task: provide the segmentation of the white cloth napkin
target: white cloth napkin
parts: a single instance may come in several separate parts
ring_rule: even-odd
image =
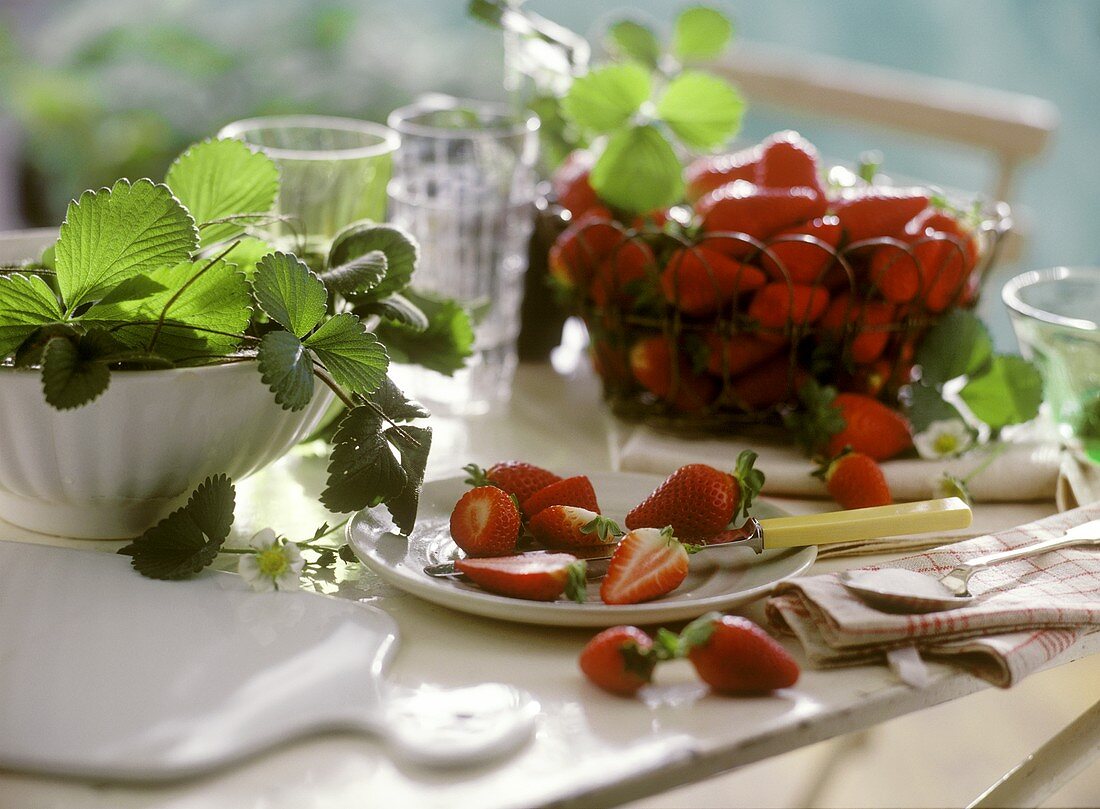
[[[769,620],[779,629],[799,638],[812,665],[819,667],[845,666],[885,659],[894,649],[916,646],[924,656],[948,659],[997,685],[1008,687],[1050,661],[1088,632],[1100,630],[1100,548],[1080,545],[995,565],[976,573],[969,586],[976,600],[955,610],[917,615],[894,615],[871,608],[843,587],[835,574],[801,577],[780,583],[766,605]],[[880,567],[899,567],[935,575],[945,574],[961,561],[995,551],[1010,549],[1058,535],[1076,525],[1100,518],[1100,504],[1059,514],[1022,526],[902,559]]]
[[[730,437],[688,437],[664,433],[650,427],[630,425],[615,420],[613,434],[613,458],[622,471],[668,474],[686,463],[705,463],[721,468],[732,468],[739,451],[750,448],[760,454],[756,466],[766,473],[765,496],[828,497],[823,483],[811,474],[815,467],[795,446],[763,433]],[[1053,499],[1060,466],[1059,450],[1056,444],[1038,439],[1023,439],[1011,442],[1005,451],[969,481],[969,489],[976,502],[1013,502]],[[951,460],[897,459],[884,462],[882,468],[894,498],[899,501],[927,499],[933,496],[933,482],[946,471],[963,479],[985,461],[989,446]]]
[[[1094,503],[1100,502],[1100,466],[1082,460],[1069,450],[1063,450],[1056,490],[1056,502],[1058,509],[1062,511]]]

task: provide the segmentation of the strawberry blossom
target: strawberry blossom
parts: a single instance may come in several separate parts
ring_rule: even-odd
[[[249,583],[252,588],[257,591],[290,590],[300,588],[300,575],[304,565],[304,561],[296,544],[280,539],[271,528],[265,528],[255,534],[249,543],[256,552],[243,555],[239,560],[238,571]]]
[[[957,457],[970,449],[974,442],[974,433],[961,419],[946,419],[932,422],[926,429],[913,437],[913,443],[921,457],[928,459],[939,459]]]

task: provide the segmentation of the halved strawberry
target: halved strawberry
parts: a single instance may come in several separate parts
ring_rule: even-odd
[[[732,474],[704,464],[688,464],[676,470],[626,516],[625,525],[631,529],[668,526],[678,536],[689,542],[703,541],[725,529],[743,510],[746,515],[753,500],[763,486],[764,474],[753,467],[758,455],[750,450],[743,450],[739,456]]]
[[[576,506],[599,514],[600,510],[594,489],[588,477],[584,476],[575,476],[559,480],[540,489],[521,502],[523,513],[530,518],[535,516],[544,509],[554,505]]]
[[[686,199],[693,203],[712,191],[731,182],[738,180],[752,181],[755,177],[757,164],[762,150],[760,146],[754,146],[734,153],[704,156],[696,159],[686,167],[684,174]]]
[[[765,283],[765,277],[757,267],[742,263],[702,245],[677,250],[671,255],[661,275],[660,283],[662,292],[668,302],[685,313],[698,316],[712,314],[718,311],[737,295],[757,289]]]
[[[563,548],[590,547],[603,544],[613,544],[622,532],[615,522],[593,511],[576,506],[552,505],[541,510],[528,521],[528,530],[537,541],[550,548]]]
[[[455,544],[470,556],[501,556],[513,553],[520,531],[520,514],[513,497],[494,485],[472,488],[458,500],[450,516],[450,531]]]
[[[629,532],[620,542],[610,560],[607,574],[601,584],[600,599],[607,604],[634,604],[658,598],[677,588],[687,577],[689,564],[687,551],[668,526],[662,529],[652,528],[640,528]]]
[[[631,626],[616,626],[602,631],[590,640],[581,651],[578,662],[581,670],[590,682],[609,692],[622,695],[632,695],[651,681],[654,668],[659,658],[655,652],[653,639],[639,628]]]
[[[586,563],[569,554],[563,553],[530,553],[481,559],[466,558],[455,561],[455,568],[484,589],[496,594],[522,599],[542,601],[553,601],[564,593],[574,601],[584,602],[586,594]]]
[[[710,613],[692,622],[680,634],[680,652],[688,657],[700,678],[716,691],[731,694],[762,693],[794,685],[800,673],[797,663],[786,650],[760,627],[746,618]]]
[[[528,462],[515,460],[497,463],[484,470],[474,464],[468,464],[462,468],[469,476],[465,482],[473,486],[493,485],[515,496],[516,500],[521,503],[532,494],[542,488],[561,479],[558,475]]]

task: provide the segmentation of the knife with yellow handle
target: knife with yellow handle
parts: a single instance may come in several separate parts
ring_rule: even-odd
[[[694,552],[701,553],[711,550],[745,547],[759,553],[768,550],[874,539],[912,534],[947,531],[964,528],[971,524],[972,512],[965,502],[958,498],[946,498],[823,513],[760,519],[750,518],[741,527],[728,529]],[[606,546],[597,546],[590,551],[604,555],[588,556],[585,549],[571,549],[567,551],[588,561],[588,578],[598,578],[606,573],[606,564],[612,556],[605,554]],[[426,566],[423,571],[431,577],[448,577],[460,575],[451,562]]]

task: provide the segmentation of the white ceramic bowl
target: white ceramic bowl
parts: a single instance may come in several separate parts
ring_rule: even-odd
[[[206,476],[224,472],[237,481],[278,459],[313,430],[334,398],[330,390],[319,385],[309,406],[299,412],[282,411],[262,381],[254,361],[187,369],[112,372],[109,388],[88,406],[60,412],[45,402],[38,371],[0,367],[0,519],[40,533],[82,538],[127,538],[137,536],[181,503]]]

